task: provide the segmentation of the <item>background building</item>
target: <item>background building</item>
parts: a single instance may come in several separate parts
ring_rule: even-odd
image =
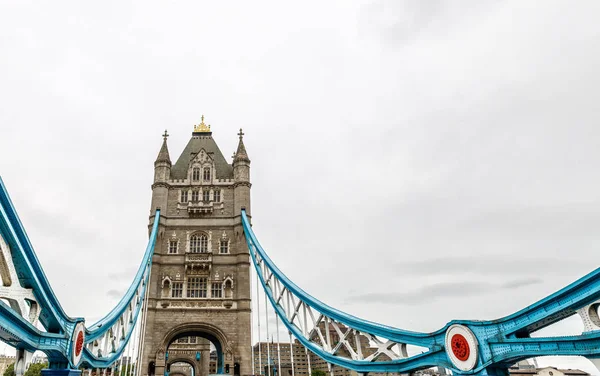
[[[564,369],[558,369],[553,367],[537,368],[523,368],[513,367],[509,369],[510,376],[563,376],[589,376],[590,374],[586,372],[580,370]]]
[[[9,365],[14,363],[16,358],[13,356],[0,355],[0,376],[3,375],[6,369]]]

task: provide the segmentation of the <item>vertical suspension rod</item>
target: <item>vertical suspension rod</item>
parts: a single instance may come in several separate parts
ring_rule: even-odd
[[[308,375],[312,375],[312,370],[310,358],[310,353],[306,347],[304,347],[305,352],[307,360],[308,371]]]
[[[258,341],[259,363],[259,374],[262,375],[263,373],[262,362],[261,341],[260,315],[260,302],[259,285],[260,283],[258,273],[258,269],[256,272],[256,291],[257,297],[256,295],[257,305],[257,315],[258,337]]]
[[[289,332],[290,351],[290,355],[292,370],[292,376],[295,376],[295,369],[294,362],[293,349],[292,334],[293,333]]]
[[[145,292],[143,301],[142,314],[141,334],[140,343],[138,351],[139,354],[138,359],[142,360],[143,354],[143,349],[145,338],[146,320],[147,316],[149,293],[149,287],[151,279],[151,259],[147,266],[148,271],[148,275],[145,282],[146,283],[145,288]],[[142,367],[138,367],[140,375]]]
[[[133,342],[135,358],[135,362],[133,364],[133,371],[132,376],[136,376],[137,374],[137,370],[139,369],[138,364],[139,343],[140,329],[141,323],[138,319],[135,324],[134,331],[135,337],[133,338],[134,342]]]
[[[132,344],[135,328],[135,322],[131,323],[131,325],[133,325],[128,343],[128,355],[127,368],[126,375],[129,376],[131,375],[132,367],[132,348],[133,342]],[[132,315],[132,320],[133,318],[133,313]]]
[[[271,351],[271,345],[269,342],[269,325],[268,321],[269,317],[268,313],[269,309],[268,304],[268,300],[265,292],[265,320],[266,324],[267,342],[267,364],[268,376],[272,376],[271,371],[271,355],[270,349]]]
[[[255,364],[256,360],[255,357],[254,345],[253,343],[255,339],[254,328],[254,311],[252,308],[250,313],[251,317],[251,351],[252,371],[252,375],[255,375]],[[252,284],[252,278],[250,278],[250,284]],[[253,270],[254,268],[250,269]]]
[[[275,313],[276,323],[276,330],[277,350],[277,355],[278,361],[277,368],[278,376],[281,376],[281,364],[280,347],[279,328],[279,318],[277,313]]]

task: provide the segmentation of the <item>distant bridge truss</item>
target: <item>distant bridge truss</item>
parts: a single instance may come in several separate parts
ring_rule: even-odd
[[[556,356],[578,355],[586,357],[600,367],[600,320],[598,312],[600,305],[600,268],[559,291],[511,315],[491,321],[454,320],[435,332],[423,333],[408,331],[364,320],[335,309],[309,295],[285,276],[268,256],[257,240],[244,210],[242,220],[246,239],[259,281],[277,317],[301,344],[311,352],[332,365],[344,367],[363,373],[375,372],[379,373],[390,372],[408,373],[420,369],[435,367],[443,367],[457,374],[496,375],[508,375],[508,368],[517,362],[528,358],[551,355]],[[530,334],[575,314],[579,314],[583,321],[585,331],[580,335],[561,337],[532,338]],[[407,345],[420,347],[422,352],[415,355],[408,355]],[[368,345],[373,351],[366,353],[362,350]]]
[[[278,320],[306,349],[327,362],[331,371],[333,366],[345,367],[361,373],[380,372],[408,373],[416,370],[438,366],[451,370],[454,374],[507,375],[509,366],[523,359],[549,355],[567,356],[571,355],[584,356],[600,367],[600,268],[559,291],[511,315],[491,321],[454,320],[435,332],[423,333],[404,330],[364,320],[335,309],[309,295],[287,278],[270,259],[256,238],[246,213],[242,211],[241,218],[246,240],[259,282]],[[23,375],[34,351],[39,350],[47,354],[51,369],[45,373],[59,375],[77,374],[80,367],[106,370],[124,367],[123,357],[128,356],[127,366],[134,367],[128,374],[139,375],[132,361],[141,345],[146,305],[146,293],[160,216],[157,210],[146,251],[139,268],[128,290],[118,304],[103,318],[88,327],[83,318],[74,318],[67,316],[50,286],[3,183],[0,178],[0,300],[0,339],[17,349],[16,374]],[[584,332],[579,335],[560,337],[531,337],[532,333],[575,314],[579,314],[584,323]],[[411,355],[408,346],[415,346],[422,349],[421,353]],[[372,351],[364,352],[365,344]]]

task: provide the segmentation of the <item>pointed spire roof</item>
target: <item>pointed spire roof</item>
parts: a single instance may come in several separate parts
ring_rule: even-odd
[[[212,136],[210,129],[210,125],[205,124],[203,115],[202,120],[200,124],[195,126],[191,138],[183,151],[171,169],[171,179],[183,180],[187,178],[190,163],[202,149],[213,159],[215,166],[215,175],[217,179],[229,179],[233,178],[233,168],[226,160]]]
[[[234,163],[241,161],[244,161],[250,163],[250,161],[244,145],[243,140],[244,133],[243,133],[241,128],[240,127],[240,132],[238,133],[239,139],[238,147],[236,152],[234,155]]]
[[[155,165],[160,162],[167,162],[170,167],[171,163],[167,145],[167,140],[168,134],[166,129],[163,135],[163,143],[160,150],[156,160]]]

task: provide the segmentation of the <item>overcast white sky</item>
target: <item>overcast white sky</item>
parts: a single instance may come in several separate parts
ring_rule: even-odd
[[[68,1],[0,1],[0,171],[53,286],[68,313],[94,320],[110,310],[134,274],[146,244],[153,166],[166,127],[171,157],[177,158],[203,113],[226,158],[236,149],[238,128],[244,127],[246,146],[252,162],[253,224],[262,243],[280,268],[302,287],[326,303],[361,317],[413,330],[432,331],[454,318],[492,319],[510,313],[566,285],[599,265],[600,189],[599,169],[600,1],[509,1],[306,1],[298,2]],[[546,359],[545,363],[596,371],[585,359]],[[574,318],[545,334],[579,332],[582,324]]]

